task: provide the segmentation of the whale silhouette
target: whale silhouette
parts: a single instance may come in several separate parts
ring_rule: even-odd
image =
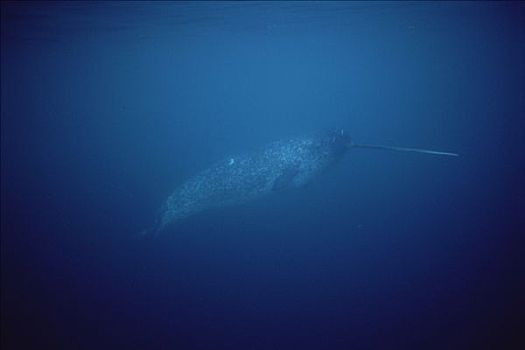
[[[422,149],[368,144],[355,144],[343,129],[320,133],[309,137],[295,138],[273,142],[257,152],[250,153],[229,158],[218,162],[184,182],[169,196],[160,210],[155,226],[144,233],[158,234],[167,230],[172,224],[189,216],[210,208],[241,204],[269,194],[303,186],[307,184],[318,175],[337,162],[352,148],[364,148],[458,157],[456,153]]]

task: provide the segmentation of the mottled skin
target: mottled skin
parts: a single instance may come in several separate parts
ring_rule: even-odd
[[[173,222],[210,208],[244,203],[273,192],[303,186],[328,167],[339,160],[351,145],[350,139],[340,130],[305,138],[296,138],[272,143],[260,151],[227,159],[219,162],[189,179],[173,192],[163,206],[155,231],[159,232],[168,228]]]

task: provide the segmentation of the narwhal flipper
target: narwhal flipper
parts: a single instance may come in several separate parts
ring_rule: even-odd
[[[299,166],[300,165],[296,164],[294,165],[289,167],[283,170],[281,174],[274,182],[272,188],[273,191],[279,191],[288,188],[292,183],[294,179],[299,172]]]
[[[400,147],[380,145],[370,144],[358,144],[352,143],[351,147],[360,148],[378,149],[383,150],[388,150],[402,152],[411,152],[428,154],[437,155],[450,156],[457,157],[460,155],[456,153],[439,151],[423,149],[415,148]]]

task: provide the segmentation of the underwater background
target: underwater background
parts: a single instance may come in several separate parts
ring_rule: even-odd
[[[523,2],[423,2],[419,3],[375,2],[180,2],[78,2],[1,2],[1,349],[524,349],[524,343],[525,122],[525,6]],[[269,196],[247,204],[204,211],[176,224],[171,231],[153,239],[139,237],[140,232],[154,223],[156,212],[168,195],[183,181],[219,159],[261,148],[270,142],[340,127],[357,141],[459,152],[460,158],[354,149],[338,165],[306,187]]]

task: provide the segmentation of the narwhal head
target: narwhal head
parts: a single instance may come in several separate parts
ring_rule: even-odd
[[[341,155],[345,153],[353,146],[352,138],[342,129],[334,129],[329,131],[327,135],[326,140],[332,152],[337,155]]]

